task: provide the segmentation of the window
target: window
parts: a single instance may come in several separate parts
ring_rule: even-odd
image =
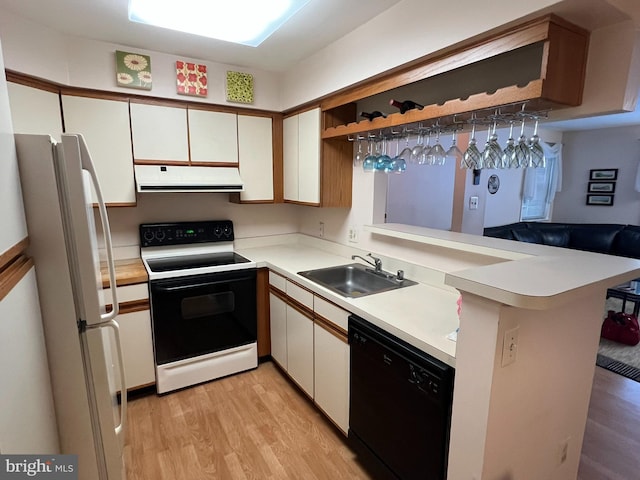
[[[545,152],[546,164],[546,168],[530,168],[526,170],[524,177],[521,210],[521,221],[548,221],[551,217],[553,200],[561,184],[561,145],[557,144],[552,146],[543,142],[543,147]]]

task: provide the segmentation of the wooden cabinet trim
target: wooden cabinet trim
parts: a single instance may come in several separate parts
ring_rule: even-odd
[[[5,298],[14,287],[15,287],[34,265],[33,260],[25,255],[20,255],[0,272],[0,301]]]
[[[27,236],[16,244],[11,247],[4,252],[0,254],[0,273],[2,273],[9,264],[15,259],[19,256],[24,254],[29,244],[29,239]]]
[[[300,313],[304,315],[309,318],[309,320],[313,321],[314,314],[313,310],[302,304],[270,284],[269,288],[269,292],[273,294],[277,297],[283,301],[288,305],[295,309]]]
[[[150,310],[150,306],[149,299],[139,299],[141,300],[136,300],[124,302],[119,303],[119,315],[124,315],[130,313],[141,311]],[[106,307],[107,313],[113,310],[113,304],[107,304]]]
[[[60,93],[60,87],[58,84],[37,78],[14,71],[10,70],[5,70],[5,76],[7,81],[13,83],[22,85],[42,90],[54,93]]]
[[[257,345],[259,358],[267,356],[271,354],[270,306],[269,293],[269,270],[266,268],[260,268],[257,272],[257,284],[256,288],[257,302]]]
[[[316,313],[314,313],[314,320],[317,325],[345,343],[348,343],[348,332],[344,330],[331,321],[332,320],[327,319]]]

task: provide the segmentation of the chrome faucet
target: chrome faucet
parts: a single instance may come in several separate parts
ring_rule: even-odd
[[[375,267],[375,272],[379,273],[380,272],[382,271],[382,262],[380,258],[374,257],[371,253],[367,253],[367,257],[372,257],[370,258],[374,260],[372,261],[371,261],[366,258],[359,255],[352,255],[352,260],[354,260],[358,258],[371,265]]]

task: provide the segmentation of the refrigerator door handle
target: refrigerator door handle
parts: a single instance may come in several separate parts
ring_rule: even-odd
[[[117,294],[115,268],[110,227],[106,207],[95,169],[83,138],[79,136],[80,157],[82,164],[82,168],[89,172],[95,191],[97,198],[105,246],[109,276],[110,288],[112,295],[112,311],[101,315],[102,321],[106,322],[114,320],[119,313],[119,308]]]
[[[121,386],[120,419],[120,423],[115,428],[115,434],[120,440],[122,445],[124,445],[124,435],[126,422],[127,408],[127,393],[125,371],[120,336],[120,331],[118,323],[114,320],[109,320],[109,321],[94,325],[87,325],[87,329],[111,328],[114,333],[115,342],[118,360]]]

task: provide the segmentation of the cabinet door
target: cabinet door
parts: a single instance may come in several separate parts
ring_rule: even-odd
[[[298,201],[306,203],[320,203],[320,109],[314,109],[299,114],[299,137],[298,194]]]
[[[345,339],[340,338],[316,322],[314,326],[314,399],[316,403],[345,434],[349,431],[349,346]]]
[[[299,143],[298,138],[298,115],[283,119],[283,168],[284,200],[298,201],[298,190],[299,186],[298,171],[298,147]]]
[[[240,194],[243,201],[273,201],[274,197],[273,178],[273,150],[272,119],[268,117],[259,117],[238,115],[238,152],[240,173],[245,185],[245,191]]]
[[[190,158],[193,163],[217,163],[237,165],[238,161],[238,129],[237,114],[188,109],[188,126],[190,146]]]
[[[287,349],[288,373],[301,388],[311,397],[313,397],[314,391],[314,374],[313,365],[314,361],[313,346],[313,323],[312,319],[289,305],[286,308]]]
[[[149,309],[141,311],[123,314],[118,316],[117,320],[120,327],[121,344],[123,352],[126,380],[128,389],[149,385],[155,382],[155,372],[152,341],[150,315]]]
[[[35,134],[49,134],[59,142],[62,131],[62,119],[59,94],[9,82],[7,85],[14,133]]]
[[[129,118],[128,102],[102,99],[62,95],[62,101],[65,124],[65,131],[69,133],[79,133],[83,135],[96,168],[104,199],[107,204],[136,204],[135,187]],[[94,191],[93,198],[95,203],[96,199]]]
[[[189,159],[189,154],[187,124],[187,112],[185,108],[171,107],[145,104],[131,103],[130,108],[134,159],[152,161],[159,163],[166,161],[178,161],[187,163]]]
[[[271,356],[281,367],[287,370],[287,329],[286,306],[285,302],[274,294],[270,293],[270,323],[271,345]]]

